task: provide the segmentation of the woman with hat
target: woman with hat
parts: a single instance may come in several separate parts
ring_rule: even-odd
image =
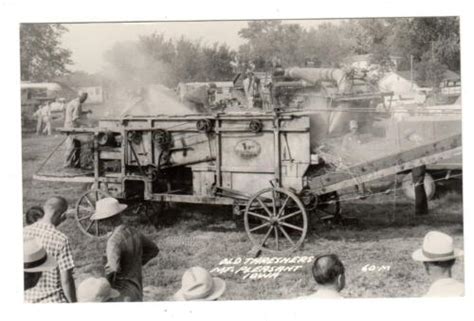
[[[423,262],[426,272],[430,277],[432,281],[429,291],[425,295],[425,297],[437,297],[464,296],[464,284],[452,278],[452,269],[457,257],[463,256],[463,250],[454,247],[452,237],[444,233],[436,231],[429,231],[424,238],[422,248],[413,252],[412,257],[415,261]]]
[[[157,255],[159,251],[155,243],[146,237],[136,229],[122,222],[121,215],[123,211],[127,208],[127,204],[121,204],[114,198],[109,197],[99,200],[96,204],[96,212],[91,216],[90,220],[100,220],[104,225],[115,226],[107,242],[106,251],[106,256],[107,262],[105,266],[106,276],[112,287],[116,289],[120,292],[123,301],[143,301],[142,266]]]

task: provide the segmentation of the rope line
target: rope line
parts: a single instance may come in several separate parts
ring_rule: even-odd
[[[50,153],[47,157],[41,164],[39,168],[35,173],[35,175],[39,173],[43,168],[52,156],[66,140],[68,137],[67,135]]]

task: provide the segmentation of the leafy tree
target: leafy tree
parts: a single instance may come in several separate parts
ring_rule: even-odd
[[[341,30],[345,38],[352,39],[351,44],[351,53],[357,55],[361,55],[370,53],[372,44],[372,40],[369,33],[369,23],[363,23],[359,20],[353,19],[343,21],[341,26]]]
[[[248,41],[247,45],[241,46],[239,50],[240,56],[246,56],[243,60],[264,61],[269,61],[274,57],[280,58],[281,62],[286,65],[300,64],[305,61],[301,50],[298,50],[304,35],[304,31],[299,24],[282,24],[280,20],[265,20],[263,21],[252,21],[248,23],[248,27],[240,30],[239,35]]]
[[[335,67],[346,57],[352,53],[354,44],[351,38],[346,36],[342,27],[336,25],[331,23],[325,23],[317,27],[317,29],[309,29],[302,38],[299,48],[302,52],[302,56],[306,59],[310,59],[314,62],[316,67]]]
[[[286,24],[279,20],[252,21],[238,33],[246,41],[238,50],[239,60],[244,63],[252,61],[257,69],[266,69],[274,58],[279,58],[283,66],[302,65],[310,58],[318,67],[338,67],[345,57],[357,54],[370,54],[372,62],[385,67],[391,67],[390,55],[398,55],[406,58],[400,69],[409,67],[410,56],[414,56],[415,66],[423,82],[437,83],[445,69],[459,70],[459,18],[447,17],[445,18],[411,18],[355,19],[321,24],[318,28],[304,29],[298,24]],[[120,79],[127,79],[127,82],[139,82],[160,83],[172,87],[179,82],[231,80],[234,75],[230,63],[235,53],[224,44],[215,43],[208,45],[182,37],[176,41],[157,33],[141,37],[133,43],[116,45],[107,55],[107,59],[115,69],[115,74],[120,74]]]
[[[377,53],[374,56],[377,63],[390,63],[389,52],[386,48],[386,43],[389,38],[390,31],[387,24],[381,19],[367,19],[365,20],[354,20],[344,21],[340,24],[328,23],[321,24],[318,28],[304,29],[299,24],[283,24],[280,20],[264,21],[255,21],[249,22],[247,27],[240,30],[239,35],[248,41],[239,48],[239,54],[245,61],[250,60],[257,61],[262,58],[268,61],[277,56],[284,65],[303,65],[306,60],[310,59],[322,67],[337,67],[345,57],[355,54]]]
[[[204,72],[202,70],[202,64],[203,60],[201,54],[201,44],[196,41],[190,41],[182,37],[175,43],[176,53],[175,59],[173,65],[173,69],[178,79],[185,82],[194,81],[202,76],[204,76]]]
[[[233,73],[230,63],[232,59],[233,53],[229,48],[229,47],[223,44],[214,43],[212,47],[202,47],[203,63],[203,72],[205,75],[205,80],[210,81],[223,81],[232,79]]]
[[[425,86],[436,88],[438,87],[444,76],[444,72],[449,68],[438,59],[428,52],[423,55],[421,60],[416,66],[415,70],[417,71],[416,75],[416,80],[420,82]]]
[[[71,51],[63,48],[60,45],[61,36],[68,31],[67,28],[59,24],[20,24],[20,48],[21,70],[21,79],[32,81],[50,81],[57,77],[69,72],[67,66],[72,64],[71,55]]]
[[[158,60],[168,64],[172,64],[175,59],[176,55],[176,49],[174,44],[171,39],[165,39],[164,34],[153,33],[152,35],[146,36],[141,36],[139,39],[139,46],[148,54],[156,60]]]
[[[460,50],[459,17],[425,17],[421,18],[402,18],[391,21],[394,35],[393,40],[392,47],[400,53],[405,59],[402,68],[409,69],[410,56],[412,57],[418,74],[418,80],[432,86],[437,87],[445,70],[449,69],[455,71],[460,71]]]
[[[370,63],[377,64],[386,70],[392,67],[392,61],[390,57],[393,53],[390,45],[393,35],[391,26],[386,19],[377,18],[377,19],[372,18],[370,19],[355,19],[343,22],[342,31],[345,35],[346,39],[350,39],[352,48],[349,52],[359,55],[370,54]]]

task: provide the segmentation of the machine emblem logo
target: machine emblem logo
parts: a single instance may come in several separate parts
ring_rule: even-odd
[[[241,157],[245,159],[248,159],[253,158],[259,155],[261,151],[261,147],[259,143],[253,140],[247,139],[239,141],[235,146],[234,149],[236,154]]]

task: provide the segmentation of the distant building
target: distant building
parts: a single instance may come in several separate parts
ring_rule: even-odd
[[[90,87],[80,87],[79,86],[78,91],[83,92],[87,92],[88,96],[86,103],[95,104],[99,104],[104,103],[105,98],[103,86],[92,86]]]

